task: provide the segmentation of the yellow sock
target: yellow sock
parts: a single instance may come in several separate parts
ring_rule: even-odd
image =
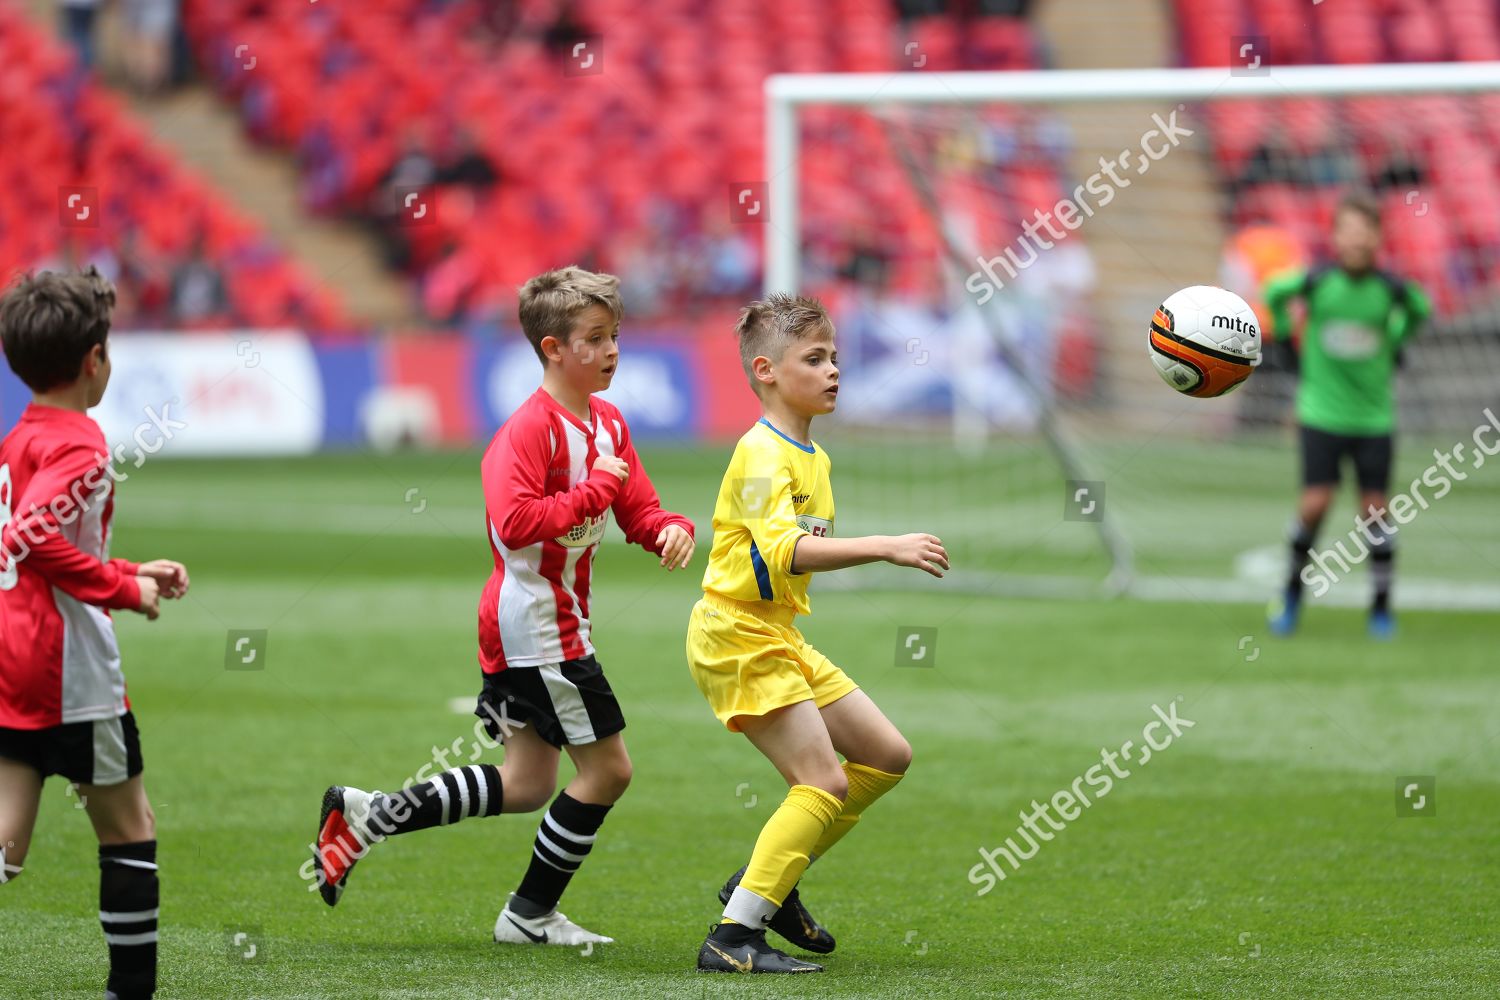
[[[863,811],[902,780],[905,774],[893,774],[863,765],[847,761],[842,765],[847,777],[849,791],[839,814],[823,833],[812,850],[812,855],[821,856],[848,833],[860,819]]]
[[[773,904],[772,914],[778,908],[806,869],[812,847],[818,842],[843,807],[843,802],[827,791],[808,785],[791,786],[786,798],[761,831],[740,887]],[[725,913],[730,922],[749,923],[745,920],[737,920]]]

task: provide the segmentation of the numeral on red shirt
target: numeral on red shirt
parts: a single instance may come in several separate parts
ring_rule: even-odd
[[[13,489],[11,473],[9,464],[0,465],[0,533],[8,525],[12,517]],[[0,548],[0,591],[11,591],[17,586],[19,575],[14,558],[7,548]]]

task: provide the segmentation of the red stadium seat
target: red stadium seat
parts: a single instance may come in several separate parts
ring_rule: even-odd
[[[1393,264],[1430,286],[1441,309],[1461,306],[1464,294],[1477,294],[1497,284],[1490,273],[1457,276],[1476,261],[1500,260],[1500,184],[1493,150],[1500,142],[1500,97],[1481,95],[1246,102],[1229,114],[1208,114],[1218,169],[1226,182],[1242,180],[1249,155],[1273,132],[1284,136],[1293,156],[1307,156],[1307,175],[1240,186],[1231,219],[1270,218],[1316,246],[1324,245],[1332,211],[1343,191],[1336,179],[1384,185],[1382,208]],[[1304,4],[1278,0],[1246,0],[1247,11],[1235,0],[1177,0],[1175,5],[1183,60],[1193,66],[1223,66],[1222,39],[1258,31],[1272,36],[1272,61],[1282,64],[1303,53],[1299,43],[1277,44],[1295,13],[1315,40],[1307,61],[1366,63],[1500,58],[1500,12],[1492,0],[1347,0],[1319,5],[1311,16]],[[1327,147],[1352,154],[1357,177],[1343,178],[1347,163],[1329,164]]]
[[[591,75],[565,51],[549,54],[538,43],[557,8],[550,0],[527,0],[514,6],[524,29],[497,40],[479,22],[478,5],[403,0],[323,5],[310,14],[305,0],[226,0],[185,5],[186,32],[199,57],[213,66],[243,38],[306,36],[310,16],[326,31],[306,44],[288,44],[261,61],[251,85],[215,74],[224,93],[237,97],[254,136],[303,150],[309,201],[336,211],[367,206],[408,124],[431,123],[439,135],[466,121],[479,124],[479,142],[502,173],[498,196],[471,224],[440,233],[458,242],[455,252],[426,232],[411,247],[428,301],[444,305],[509,297],[531,267],[589,258],[607,265],[615,242],[673,246],[700,236],[705,219],[729,219],[729,185],[763,175],[763,81],[770,72],[876,72],[1035,67],[1037,46],[1028,24],[1016,18],[927,16],[902,29],[891,5],[860,0],[726,0],[708,6],[685,0],[583,0],[572,9],[577,24],[602,25],[604,77]],[[838,228],[882,200],[892,208],[888,223],[897,242],[925,226],[923,208],[912,199],[881,130],[859,114],[835,110],[823,125],[854,137],[832,151],[831,167],[807,175],[802,192],[809,212]],[[832,254],[846,253],[841,234],[833,236]],[[461,279],[484,287],[456,288]]]
[[[117,319],[118,325],[170,323],[170,317],[129,312],[128,302],[160,298],[160,289],[175,263],[201,234],[206,254],[222,271],[233,310],[219,321],[234,324],[253,322],[263,291],[259,272],[243,266],[247,250],[259,240],[254,229],[211,189],[152,143],[121,101],[78,72],[70,53],[27,18],[7,6],[0,8],[0,144],[19,155],[0,158],[0,275],[56,261],[67,237],[86,253],[101,246],[129,253],[138,268],[153,271],[145,280],[152,288],[127,289]],[[277,313],[277,323],[347,324],[341,309],[278,254],[271,255],[282,283],[295,297],[320,303],[317,316],[298,311]],[[60,191],[66,184],[94,190],[97,225],[67,233],[58,226]]]

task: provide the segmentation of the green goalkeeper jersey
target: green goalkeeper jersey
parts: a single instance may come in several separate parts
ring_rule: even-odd
[[[1431,313],[1430,302],[1418,285],[1377,270],[1356,275],[1334,266],[1285,272],[1269,280],[1263,296],[1271,315],[1271,337],[1289,342],[1291,328],[1290,305],[1295,298],[1304,300],[1307,317],[1301,340],[1297,414],[1301,424],[1332,433],[1359,435],[1391,434],[1395,424],[1393,380],[1398,353]]]

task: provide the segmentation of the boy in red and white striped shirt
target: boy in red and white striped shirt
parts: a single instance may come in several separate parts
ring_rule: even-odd
[[[535,811],[553,797],[561,749],[567,748],[578,775],[555,797],[538,830],[528,871],[496,920],[496,942],[575,945],[612,940],[575,925],[556,910],[558,900],[593,845],[604,817],[628,785],[632,768],[621,734],[625,724],[621,709],[594,655],[590,617],[591,565],[612,511],[629,541],[655,554],[668,571],[688,565],[694,550],[694,527],[688,518],[664,510],[631,442],[628,428],[618,408],[592,395],[608,388],[618,363],[619,279],[570,266],[535,277],[520,290],[520,323],[543,365],[542,385],[498,430],[481,464],[493,569],[479,606],[479,657],[484,681],[476,714],[505,746],[504,765],[475,764],[454,768],[392,796],[333,785],[325,793],[313,863],[318,886],[329,906],[339,902],[349,871],[372,844],[390,836],[479,816]]]
[[[93,267],[75,276],[48,272],[22,279],[0,302],[0,337],[9,365],[33,392],[33,401],[0,446],[0,884],[18,875],[28,850],[44,780],[55,773],[75,784],[100,840],[100,918],[111,958],[106,996],[126,1000],[153,995],[156,975],[158,887],[154,817],[143,787],[139,737],[126,690],[109,610],[133,610],[157,619],[160,599],[182,597],[190,584],[183,565],[163,559],[141,565],[109,557],[114,485],[105,437],[86,411],[100,402],[111,374],[107,340],[115,290]]]

